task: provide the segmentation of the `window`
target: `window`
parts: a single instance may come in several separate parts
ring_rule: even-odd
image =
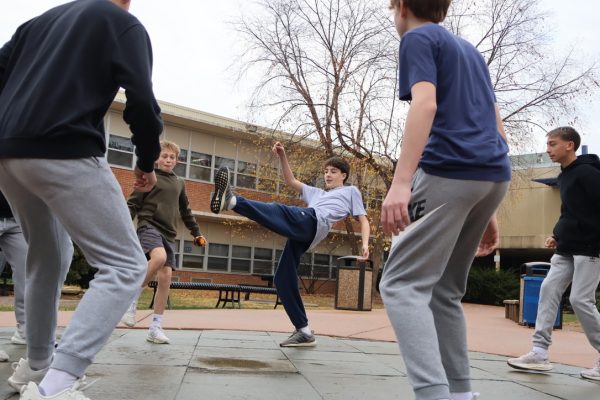
[[[311,277],[312,275],[312,267],[311,262],[312,254],[310,253],[306,253],[304,254],[303,254],[300,261],[300,265],[298,271],[298,275],[301,277]]]
[[[189,241],[184,241],[183,257],[183,261],[182,266],[185,268],[204,269],[204,260],[205,248],[193,245],[193,242]]]
[[[250,273],[251,265],[251,247],[241,246],[236,246],[232,246],[231,272],[246,273]]]
[[[236,186],[251,189],[256,189],[256,174],[257,166],[256,164],[243,161],[238,161],[237,174],[237,182]]]
[[[258,175],[257,190],[266,192],[271,193],[276,193],[277,189],[277,169],[275,168],[264,166],[258,166]]]
[[[319,254],[315,253],[314,256],[313,277],[318,278],[329,278],[330,274],[330,256],[327,254]]]
[[[177,161],[177,165],[174,167],[173,172],[177,175],[183,178],[187,177],[186,176],[186,172],[187,160],[188,151],[185,149],[180,149],[180,153]]]
[[[134,147],[132,143],[130,138],[123,137],[111,134],[109,136],[109,140],[107,156],[107,161],[111,164],[131,168],[133,167],[134,151]]]
[[[210,182],[211,178],[212,155],[191,151],[190,171],[189,175],[190,179],[195,179]]]
[[[226,272],[228,268],[229,244],[208,243],[208,256],[207,270],[212,271],[219,271]]]
[[[175,259],[175,265],[177,268],[180,264],[180,241],[178,240],[176,241],[175,242],[173,248]]]
[[[273,250],[266,248],[255,248],[254,250],[253,273],[258,274],[273,274],[273,259],[272,261],[273,254]]]
[[[230,184],[234,186],[235,165],[235,161],[236,160],[227,158],[219,157],[215,156],[215,173],[220,167],[224,167],[224,166],[228,167],[231,173],[230,176]]]

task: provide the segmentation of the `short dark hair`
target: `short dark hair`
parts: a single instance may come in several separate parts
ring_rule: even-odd
[[[560,127],[554,129],[547,133],[546,137],[554,137],[558,136],[564,141],[572,141],[574,144],[574,150],[577,151],[581,143],[581,138],[578,132],[574,128],[570,127]]]
[[[349,177],[350,170],[350,166],[348,162],[342,158],[337,156],[334,156],[325,161],[324,165],[322,166],[325,168],[329,166],[339,169],[341,172],[346,174],[346,177],[343,182],[346,183],[346,182]]]
[[[439,23],[444,20],[452,0],[403,0],[406,7],[418,18],[428,20],[435,23]],[[400,7],[401,0],[390,0],[390,9],[396,9]]]

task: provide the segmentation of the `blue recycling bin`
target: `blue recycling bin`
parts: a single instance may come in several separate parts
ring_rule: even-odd
[[[524,280],[523,291],[523,324],[529,326],[535,326],[537,314],[541,286],[545,276],[529,276],[525,275],[522,279]],[[557,312],[557,316],[554,324],[554,328],[561,329],[562,327],[562,318],[561,305],[560,303]]]

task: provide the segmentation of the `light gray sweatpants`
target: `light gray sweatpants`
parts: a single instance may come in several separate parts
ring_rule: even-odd
[[[499,205],[508,188],[508,182],[497,183],[493,182],[448,179],[427,174],[419,169],[414,176],[409,212],[412,221],[443,205],[419,225],[402,235],[392,249],[383,273],[380,289],[387,313],[395,331],[408,374],[417,400],[450,399],[450,392],[471,392],[468,353],[466,339],[466,328],[461,301],[466,289],[468,273],[479,243],[491,217]]]
[[[562,296],[570,283],[572,283],[569,301],[591,345],[600,353],[600,314],[596,305],[595,293],[600,281],[600,258],[585,256],[566,256],[554,254],[551,260],[551,267],[547,276],[543,281],[541,287],[533,341],[533,345],[547,350],[552,342],[551,336],[558,309]]]
[[[14,307],[15,315],[18,326],[24,326],[25,322],[25,266],[27,254],[27,243],[23,235],[22,230],[15,218],[0,218],[0,247],[12,269],[12,275],[14,291]]]
[[[26,311],[27,357],[31,360],[46,360],[51,358],[54,346],[57,311],[57,292],[70,265],[72,248],[70,237],[81,249],[89,264],[98,270],[87,291],[81,300],[63,336],[50,367],[81,377],[105,342],[137,293],[145,275],[147,262],[139,243],[121,189],[105,159],[95,158],[64,160],[32,159],[0,159],[0,187],[20,223],[29,246],[25,300]]]

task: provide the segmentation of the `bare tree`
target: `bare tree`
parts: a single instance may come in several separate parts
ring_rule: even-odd
[[[396,86],[398,37],[391,22],[386,0],[258,0],[263,13],[237,21],[236,27],[247,47],[238,64],[242,66],[241,77],[251,70],[263,71],[252,98],[251,109],[268,113],[274,129],[291,132],[296,140],[307,138],[320,140],[325,156],[340,153],[351,157],[356,174],[354,182],[364,194],[380,183],[386,190],[390,186],[399,151],[406,106],[398,103]],[[534,135],[549,126],[557,116],[569,115],[576,119],[577,99],[590,94],[598,88],[596,63],[575,60],[574,52],[552,56],[548,30],[544,28],[545,14],[539,11],[540,0],[455,0],[445,24],[452,31],[474,43],[486,59],[513,149],[523,147],[523,143],[532,142]],[[376,238],[373,253],[376,267],[387,240],[379,229],[379,212],[370,212]]]
[[[530,150],[536,135],[551,128],[561,116],[576,121],[578,107],[599,88],[597,59],[592,61],[577,59],[575,46],[564,55],[554,45],[548,25],[549,14],[541,10],[540,0],[487,0],[476,2],[465,0],[454,0],[445,25],[456,34],[469,40],[480,50],[488,65],[498,101],[512,148],[518,151]]]

